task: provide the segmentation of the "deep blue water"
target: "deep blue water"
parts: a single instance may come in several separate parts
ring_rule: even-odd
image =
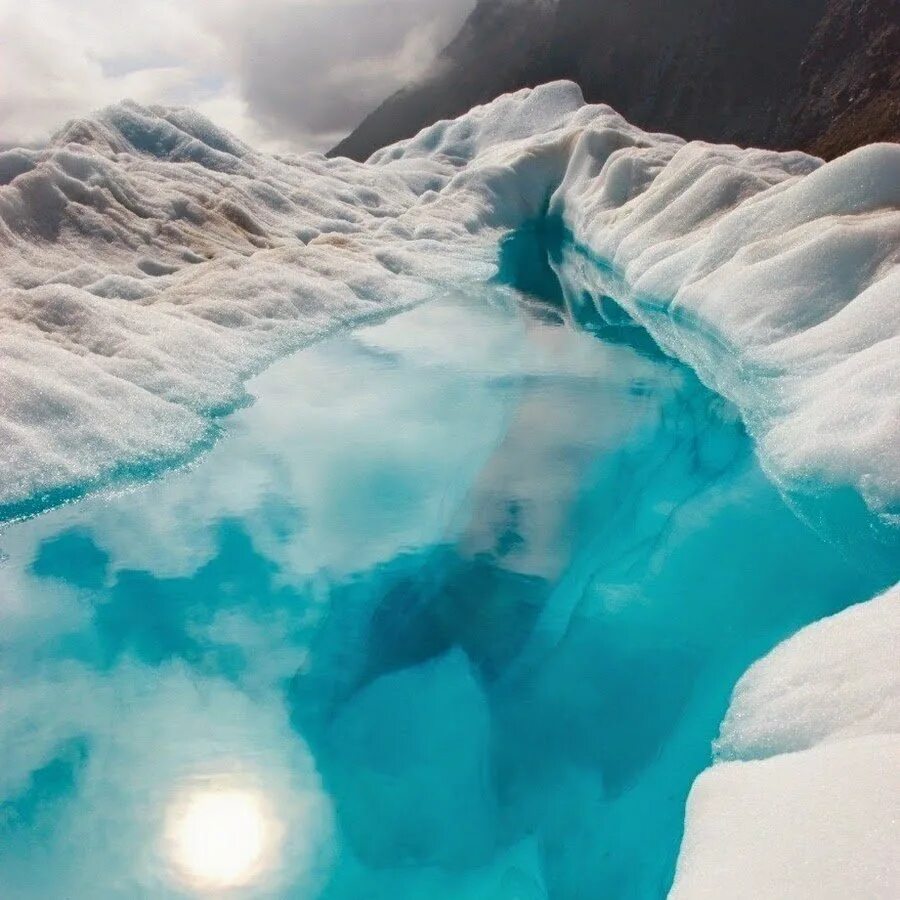
[[[82,500],[0,533],[0,879],[3,900],[254,896],[340,900],[513,900],[664,897],[671,881],[688,787],[704,766],[734,682],[750,663],[800,626],[874,594],[885,583],[862,531],[837,548],[801,521],[764,477],[736,413],[632,325],[585,321],[580,331],[563,324],[558,309],[488,286],[479,297],[450,297],[312,348],[279,363],[249,386],[257,401],[226,420],[224,437],[196,464],[139,487]],[[540,267],[512,280],[528,291],[556,301]],[[823,489],[817,512],[826,521],[840,501]]]

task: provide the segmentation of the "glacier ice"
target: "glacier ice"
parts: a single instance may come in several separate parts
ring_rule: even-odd
[[[897,780],[896,773],[900,739],[894,734],[864,739],[854,739],[751,763],[728,763],[713,767],[697,779],[689,799],[687,828],[671,900],[718,900],[723,897],[745,900],[782,897],[815,898],[830,900],[858,897],[886,900],[895,897],[899,874],[896,860]]]
[[[754,665],[738,683],[716,747],[719,761],[696,780],[688,804],[685,836],[672,894],[673,900],[722,897],[747,898],[792,896],[889,898],[895,896],[900,874],[896,851],[900,788],[900,679],[897,662],[900,627],[900,588],[895,587],[877,598],[805,628]]]
[[[244,382],[273,359],[339,328],[376,318],[496,274],[500,239],[529,223],[544,222],[564,235],[565,253],[554,263],[568,309],[607,295],[742,413],[770,476],[793,495],[829,482],[858,496],[887,529],[897,529],[900,502],[900,146],[866,146],[826,165],[811,156],[707,144],[641,131],[604,106],[586,106],[575,84],[557,83],[508,95],[375,154],[368,162],[257,153],[193,112],[124,103],[66,126],[46,149],[0,152],[0,518],[25,515],[124,475],[140,474],[185,458],[215,438],[219,416],[245,401]],[[896,776],[897,684],[892,678],[897,590],[803,631],[751,669],[737,688],[717,746],[718,759],[694,788],[674,893],[676,897],[733,896],[733,873],[752,863],[746,896],[762,896],[776,884],[846,896],[842,874],[864,866],[872,897],[898,877],[884,870],[889,812],[879,804]],[[819,856],[803,857],[805,835],[821,835]],[[873,838],[865,854],[859,843],[868,823]],[[376,710],[382,701],[375,692],[365,701]],[[480,699],[466,697],[477,719]]]
[[[0,504],[7,513],[25,510],[29,499],[96,483],[126,464],[154,465],[209,438],[216,414],[241,401],[243,381],[276,356],[344,325],[424,300],[448,284],[484,279],[494,268],[499,235],[541,215],[559,220],[576,245],[620,274],[618,300],[669,350],[695,367],[703,379],[740,406],[773,476],[799,484],[816,477],[853,486],[880,515],[894,517],[900,491],[898,336],[900,148],[892,144],[865,147],[826,165],[810,156],[705,144],[644,133],[606,107],[585,105],[575,84],[556,83],[504,97],[375,154],[366,165],[316,156],[270,156],[255,152],[192,111],[121,104],[64,127],[47,149],[0,153],[0,236],[3,399],[0,414],[5,477],[0,484]]]

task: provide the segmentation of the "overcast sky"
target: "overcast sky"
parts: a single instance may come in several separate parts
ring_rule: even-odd
[[[334,144],[390,93],[421,71],[453,35],[476,0],[43,0],[0,0],[0,145],[40,142],[69,118],[127,97],[144,103],[190,104],[253,144],[271,150],[324,149]]]

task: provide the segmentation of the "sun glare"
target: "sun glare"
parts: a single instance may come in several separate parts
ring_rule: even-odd
[[[260,872],[267,852],[271,851],[272,826],[268,819],[262,797],[257,792],[228,788],[203,788],[188,796],[172,810],[167,829],[167,835],[173,862],[180,876],[197,889],[214,890],[244,885],[252,881]]]

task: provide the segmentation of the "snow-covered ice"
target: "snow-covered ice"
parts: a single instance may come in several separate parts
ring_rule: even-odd
[[[737,686],[716,747],[719,762],[698,778],[692,789],[673,900],[708,898],[812,897],[821,898],[893,898],[900,883],[900,865],[896,851],[900,811],[900,591],[897,586],[877,598],[807,627],[750,668]]]
[[[644,133],[606,107],[585,105],[575,84],[557,83],[509,95],[376,154],[366,165],[317,156],[277,157],[257,153],[192,111],[122,104],[66,126],[47,149],[0,153],[0,285],[3,477],[0,504],[8,507],[44,492],[95,482],[121,466],[181,455],[207,436],[211,415],[240,401],[243,381],[274,357],[337,327],[421,301],[451,284],[482,279],[493,270],[499,234],[543,215],[559,217],[578,244],[622,275],[619,300],[671,351],[695,366],[705,380],[740,406],[773,476],[799,483],[815,477],[852,485],[881,516],[895,516],[900,490],[900,305],[900,146],[872,145],[826,165],[807,155],[718,146]]]

